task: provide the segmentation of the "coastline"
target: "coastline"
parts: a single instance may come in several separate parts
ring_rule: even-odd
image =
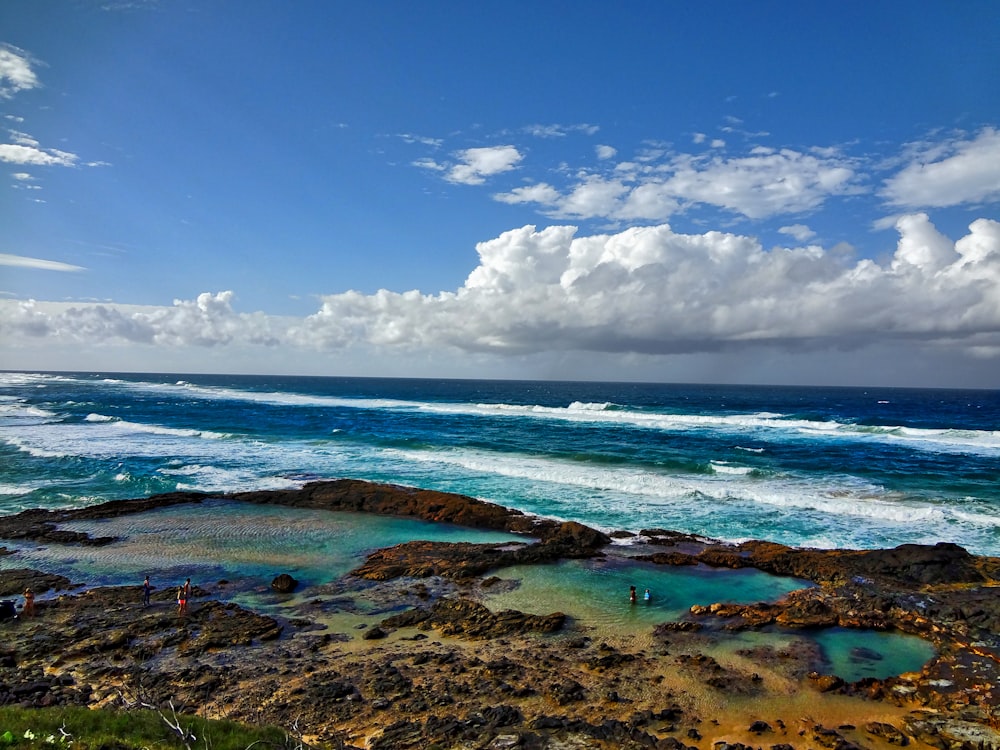
[[[414,542],[375,552],[342,583],[318,588],[301,607],[280,616],[257,613],[229,602],[225,583],[196,587],[189,617],[177,618],[168,591],[157,592],[151,609],[138,608],[137,587],[84,588],[39,572],[0,571],[0,595],[10,597],[30,585],[40,594],[37,617],[4,626],[10,633],[2,664],[7,694],[26,704],[114,705],[136,691],[208,715],[300,726],[307,740],[336,747],[563,747],[577,739],[595,747],[713,747],[718,743],[799,747],[886,747],[906,740],[916,746],[1000,748],[1000,559],[973,556],[954,544],[863,551],[798,549],[761,541],[731,545],[661,530],[647,530],[632,541],[639,560],[670,566],[747,567],[815,582],[773,604],[703,606],[643,637],[593,631],[558,614],[491,613],[480,600],[499,568],[613,554],[610,537],[575,522],[561,524],[460,495],[349,480],[310,483],[301,489],[219,494],[175,493],[63,511],[27,511],[0,519],[0,539],[30,539],[52,545],[107,545],[113,541],[59,528],[72,520],[103,518],[222,497],[228,500],[399,516],[525,534],[525,545]],[[848,684],[835,675],[809,674],[808,655],[762,648],[726,652],[726,638],[778,626],[789,630],[829,627],[896,630],[932,641],[938,654],[918,673]],[[323,625],[327,614],[347,593],[409,607],[353,633],[338,633]]]

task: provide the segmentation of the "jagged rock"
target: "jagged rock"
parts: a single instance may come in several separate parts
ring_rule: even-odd
[[[169,586],[154,592],[153,606],[143,609],[138,585],[41,598],[34,622],[9,622],[0,656],[0,703],[35,705],[106,705],[122,700],[119,692],[138,684],[150,701],[193,711],[233,710],[235,716],[290,726],[300,719],[323,745],[352,748],[340,727],[349,725],[374,748],[487,747],[496,742],[530,750],[554,747],[687,749],[679,738],[648,735],[644,729],[706,743],[694,725],[708,727],[712,717],[690,708],[659,708],[674,701],[661,668],[677,664],[677,678],[715,686],[712,701],[723,706],[731,696],[769,690],[757,676],[697,655],[730,630],[779,622],[793,628],[819,624],[899,630],[930,638],[939,652],[923,670],[896,678],[845,683],[830,675],[814,675],[808,682],[846,697],[914,706],[914,716],[895,733],[864,721],[885,714],[877,704],[857,722],[883,744],[902,744],[908,735],[932,747],[998,750],[996,692],[1000,678],[1000,597],[996,597],[1000,560],[971,556],[955,544],[868,551],[798,550],[760,541],[732,546],[701,538],[653,530],[634,541],[662,545],[656,563],[749,567],[818,583],[767,605],[704,604],[693,619],[659,625],[657,635],[670,638],[672,657],[657,643],[651,658],[611,635],[603,648],[574,633],[567,641],[531,635],[562,628],[565,616],[491,612],[469,597],[485,595],[480,577],[496,566],[539,563],[579,556],[613,555],[604,535],[580,525],[538,520],[472,499],[393,486],[344,481],[309,485],[301,491],[231,494],[225,499],[401,515],[525,533],[524,544],[402,546],[368,562],[372,577],[345,579],[281,622],[215,600],[213,592],[198,589],[189,615],[178,618]],[[457,644],[418,633],[420,647],[396,639],[362,645],[360,635],[322,634],[308,615],[348,610],[354,594],[378,603],[382,612],[416,604],[364,632],[407,626],[493,642]],[[211,498],[194,492],[175,494],[72,511],[34,512],[3,520],[0,529],[57,544],[87,543],[77,532],[61,534],[60,522],[105,517]],[[808,645],[743,651],[740,658],[800,680],[815,661]],[[839,730],[805,729],[802,746],[849,750],[855,745]],[[41,592],[38,578],[13,580],[5,570],[0,579],[17,596],[26,584]],[[539,706],[565,705],[572,718],[538,715]],[[728,750],[756,741],[753,730],[728,740]],[[334,644],[357,638],[353,646],[339,651]],[[48,588],[73,590],[64,578]],[[422,578],[382,584],[401,575]]]
[[[807,675],[815,688],[821,692],[829,692],[843,687],[845,683],[841,678],[835,675],[821,674],[813,672]]]
[[[532,615],[510,610],[506,610],[495,614],[482,604],[466,599],[440,599],[429,609],[420,608],[389,617],[382,621],[381,625],[389,629],[416,625],[435,628],[445,635],[463,635],[475,638],[491,638],[515,633],[536,632],[554,632],[562,628],[566,616],[560,612],[542,616]]]
[[[905,746],[909,744],[909,737],[890,723],[873,721],[865,724],[865,730],[872,735],[883,738],[891,744]]]

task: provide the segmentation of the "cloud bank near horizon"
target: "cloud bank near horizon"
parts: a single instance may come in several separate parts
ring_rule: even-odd
[[[403,353],[443,351],[513,356],[552,352],[655,355],[744,351],[774,346],[789,352],[856,349],[884,344],[928,347],[966,357],[1000,359],[1000,221],[982,218],[971,223],[968,234],[954,241],[940,233],[923,212],[896,218],[899,239],[893,255],[882,263],[856,257],[850,247],[809,245],[766,249],[753,237],[716,231],[680,235],[664,224],[580,237],[575,226],[520,227],[477,245],[479,263],[459,289],[435,294],[381,290],[373,295],[350,291],[323,296],[318,311],[302,319],[236,311],[234,291],[207,293],[163,307],[3,300],[0,304],[0,335],[9,349],[41,342],[94,346],[153,345],[159,347],[263,347],[325,352],[367,349]]]

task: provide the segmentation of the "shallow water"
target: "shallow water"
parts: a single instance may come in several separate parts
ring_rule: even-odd
[[[0,557],[0,570],[27,567],[58,573],[84,585],[139,585],[146,574],[157,588],[172,588],[189,576],[196,585],[230,581],[232,599],[257,609],[279,611],[284,607],[302,604],[308,587],[332,583],[359,565],[370,551],[414,540],[489,543],[532,541],[522,536],[402,518],[212,500],[114,518],[61,524],[62,528],[118,538],[106,546],[42,545],[31,542],[5,542],[16,554]],[[805,580],[774,576],[752,569],[715,569],[702,566],[667,567],[611,556],[602,559],[566,561],[550,565],[507,567],[494,572],[507,583],[488,588],[485,603],[493,610],[514,609],[543,615],[560,610],[588,629],[648,634],[656,623],[682,618],[692,605],[719,602],[746,603],[774,601],[790,591],[813,585]],[[920,639],[891,634],[833,629],[808,635],[819,645],[824,659],[817,667],[851,681],[867,677],[885,677],[920,668],[933,654],[932,646]],[[367,623],[370,615],[385,611],[360,597],[333,616],[350,628]],[[287,572],[302,583],[296,595],[281,597],[268,589],[272,577]],[[781,643],[802,635],[762,635]],[[636,585],[639,601],[630,604],[628,588]],[[652,595],[648,602],[642,597],[647,587]]]
[[[114,518],[61,524],[61,528],[86,532],[95,537],[114,536],[120,539],[103,547],[10,543],[6,546],[20,553],[0,559],[0,568],[33,567],[60,574],[89,585],[138,585],[147,573],[155,585],[175,585],[190,576],[195,583],[256,578],[268,583],[278,573],[288,573],[307,586],[333,582],[361,563],[368,552],[415,539],[452,542],[463,541],[485,543],[529,540],[522,536],[409,519],[363,514],[238,503],[220,500],[159,509],[145,513]]]
[[[774,576],[752,569],[716,569],[703,566],[670,567],[609,557],[595,560],[573,560],[545,566],[520,566],[503,569],[495,573],[503,579],[517,579],[522,582],[516,589],[488,595],[487,603],[493,610],[514,609],[539,614],[560,611],[578,620],[600,627],[643,629],[663,621],[680,619],[694,604],[710,604],[715,602],[748,603],[776,600],[788,592],[814,585],[804,580]],[[638,601],[632,605],[629,599],[629,588],[632,584],[637,587]],[[643,595],[648,587],[651,597],[647,602]]]
[[[608,632],[638,634],[647,633],[657,624],[682,618],[694,604],[706,605],[718,602],[744,604],[777,600],[793,590],[814,586],[810,581],[770,575],[753,569],[732,570],[703,567],[666,567],[640,562],[609,558],[601,560],[566,561],[555,565],[510,567],[497,572],[502,579],[521,581],[516,588],[488,595],[487,604],[492,610],[513,609],[539,614],[561,611],[599,634]],[[745,633],[733,636],[732,649],[750,642],[781,649],[799,637],[818,645],[819,660],[812,667],[823,673],[836,674],[850,683],[869,676],[880,679],[920,669],[935,653],[932,645],[920,638],[896,633],[832,628],[784,633]],[[639,599],[634,605],[629,599],[629,586],[636,585]],[[651,595],[650,601],[643,598],[647,587]]]
[[[820,671],[837,675],[848,681],[855,681],[868,677],[882,679],[918,669],[935,655],[934,647],[920,637],[874,631],[861,631],[838,628],[829,628],[809,634],[819,644],[824,658]]]

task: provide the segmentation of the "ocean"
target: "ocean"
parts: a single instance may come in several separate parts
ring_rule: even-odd
[[[764,539],[796,546],[863,549],[952,541],[977,554],[1000,555],[1000,391],[567,382],[148,374],[0,372],[0,514],[32,507],[62,508],[178,490],[221,492],[297,487],[311,480],[347,477],[462,493],[541,516],[578,521],[607,531],[664,528],[730,541]]]

